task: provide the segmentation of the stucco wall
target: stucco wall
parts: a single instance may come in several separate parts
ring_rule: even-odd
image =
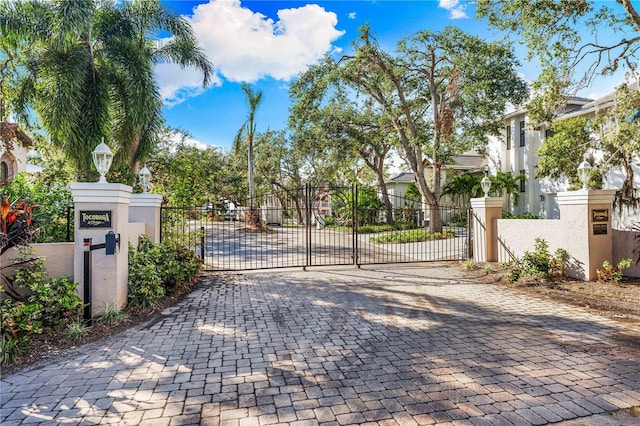
[[[549,250],[552,255],[559,248],[565,249],[571,256],[567,273],[573,277],[583,279],[587,273],[584,266],[588,253],[586,238],[575,233],[575,228],[559,220],[531,219],[497,219],[498,236],[507,247],[518,259],[522,257],[526,251],[533,252],[535,248],[535,238],[543,238],[549,246]]]
[[[635,263],[636,257],[634,257],[633,250],[640,245],[640,233],[629,231],[612,230],[613,242],[613,260],[616,265],[621,260],[625,258],[632,258],[632,266],[622,272],[625,276],[640,277],[640,268]]]
[[[136,249],[138,246],[140,236],[146,233],[145,230],[146,224],[143,222],[128,223],[128,240]]]
[[[73,277],[73,260],[74,242],[68,243],[52,243],[32,244],[31,246],[35,251],[34,255],[47,258],[44,265],[50,278],[60,278],[64,276]],[[0,264],[3,266],[9,265],[13,259],[19,258],[19,254],[14,248],[4,253],[0,260]]]

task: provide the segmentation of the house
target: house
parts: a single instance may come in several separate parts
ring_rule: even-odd
[[[552,135],[552,124],[532,122],[526,108],[520,108],[504,116],[504,129],[501,138],[491,138],[487,152],[490,159],[489,164],[490,173],[494,175],[498,169],[504,172],[510,172],[514,175],[525,174],[525,179],[520,182],[520,195],[518,203],[513,208],[513,213],[521,213],[528,212],[548,218],[559,218],[559,213],[556,196],[558,192],[567,191],[569,186],[566,179],[554,180],[547,178],[540,178],[536,175],[538,160],[537,153],[547,137]],[[609,107],[615,100],[615,94],[611,93],[596,100],[579,97],[570,98],[564,108],[557,112],[556,120],[561,120],[582,116],[593,117],[597,112]],[[604,176],[603,189],[618,189],[624,179],[623,172],[611,171]],[[506,197],[504,209],[508,209]],[[640,169],[634,168],[636,175]]]
[[[0,124],[0,182],[10,182],[19,173],[27,170],[27,153],[32,145],[32,140],[26,133],[18,129],[18,124],[2,121]]]
[[[467,172],[473,175],[478,175],[484,173],[487,169],[487,160],[474,151],[470,151],[460,155],[456,155],[452,157],[450,164],[445,165],[441,170],[442,187],[447,183],[447,176],[451,177],[461,173]],[[404,207],[406,202],[406,192],[410,185],[416,182],[412,172],[402,172],[386,181],[387,191],[394,209],[400,209]],[[425,179],[429,182],[433,182],[433,167],[431,167],[431,160],[428,156],[424,161],[426,166],[425,171]]]

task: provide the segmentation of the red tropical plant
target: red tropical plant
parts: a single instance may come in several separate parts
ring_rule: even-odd
[[[26,246],[37,233],[37,229],[33,225],[33,217],[32,210],[38,206],[29,205],[25,200],[20,200],[10,203],[8,197],[4,197],[4,199],[0,205],[0,256],[12,247],[21,246]]]
[[[0,256],[12,247],[28,246],[30,242],[37,234],[37,230],[34,226],[32,210],[39,206],[29,205],[25,200],[18,200],[11,203],[6,195],[0,205]],[[15,287],[13,278],[6,276],[4,272],[0,274],[0,280],[2,288],[14,299],[20,301],[25,301],[24,294]],[[0,269],[1,272],[8,268],[12,270],[17,267],[24,267],[29,265],[38,258],[22,258],[8,265],[3,265]]]

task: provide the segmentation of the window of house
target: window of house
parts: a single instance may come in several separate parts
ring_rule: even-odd
[[[8,166],[6,162],[0,162],[0,181],[3,181],[8,179],[9,177],[9,171]]]
[[[554,134],[554,133],[553,129],[546,129],[545,132],[545,139],[546,139],[553,136]]]
[[[524,179],[520,179],[520,191],[521,193],[525,192],[525,179],[523,178]],[[525,170],[520,170],[520,174],[524,176],[525,174]]]
[[[520,144],[519,145],[520,147],[524,147],[525,145],[525,121],[520,121],[519,123],[520,137],[520,141],[519,139]]]
[[[509,125],[510,126],[506,126],[506,149],[509,150],[511,149],[511,141],[512,137],[511,132],[511,126]]]

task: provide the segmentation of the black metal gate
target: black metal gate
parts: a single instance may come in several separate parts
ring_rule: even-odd
[[[240,270],[337,265],[355,265],[456,260],[468,259],[470,250],[469,209],[465,207],[441,206],[422,207],[420,202],[408,197],[390,196],[386,198],[378,191],[354,187],[306,187],[279,190],[255,197],[253,213],[248,200],[242,203],[210,202],[200,206],[181,207],[162,206],[161,240],[173,240],[198,252],[209,270]]]

